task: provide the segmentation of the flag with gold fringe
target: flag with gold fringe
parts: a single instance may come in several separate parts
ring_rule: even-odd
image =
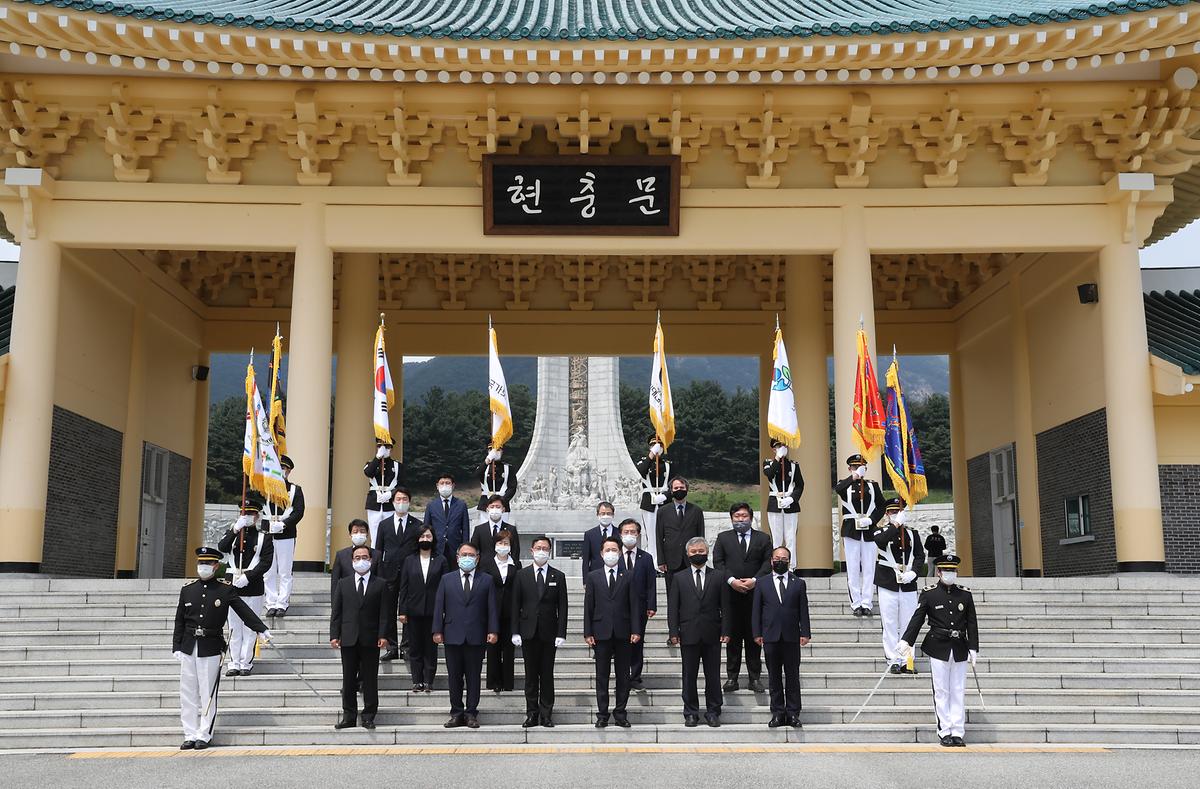
[[[253,350],[247,366],[245,384],[246,402],[243,456],[242,460],[243,472],[247,479],[249,487],[256,490],[262,486],[262,472],[259,463],[257,428],[255,417],[254,395],[256,390],[255,375],[253,364]]]
[[[373,423],[375,438],[390,445],[393,443],[390,431],[389,411],[395,406],[395,393],[388,364],[385,343],[382,315],[377,331],[374,352],[373,399]]]
[[[491,445],[493,449],[501,449],[513,434],[513,421],[508,389],[498,353],[497,336],[489,316],[488,332],[489,336],[489,396],[492,428]]]
[[[286,432],[283,401],[284,392],[281,377],[280,369],[282,353],[282,337],[277,323],[276,331],[272,346],[273,350],[270,371],[271,379],[270,418],[271,434],[279,455],[287,455],[286,440]]]
[[[878,458],[882,450],[885,431],[884,409],[879,390],[878,383],[872,362],[866,332],[861,327],[857,333],[857,359],[852,420],[852,437],[860,452],[869,462]]]
[[[277,451],[272,437],[269,413],[264,407],[256,384],[252,351],[245,381],[247,399],[246,424],[244,435],[243,460],[243,470],[246,475],[249,488],[260,493],[273,504],[287,505],[287,492]]]
[[[908,414],[900,380],[898,361],[894,355],[886,375],[887,394],[885,442],[884,454],[888,475],[899,496],[911,507],[925,498],[928,493],[926,476],[915,428]]]
[[[675,436],[675,419],[665,351],[664,335],[659,314],[657,319],[653,347],[653,355],[652,372],[649,390],[649,416],[658,437],[662,442],[664,450],[668,449]]]
[[[801,442],[791,372],[786,350],[777,318],[775,333],[772,380],[768,406],[768,430],[769,436],[791,447],[798,447]]]

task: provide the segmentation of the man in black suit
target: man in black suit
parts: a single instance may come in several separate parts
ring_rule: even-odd
[[[390,661],[403,658],[407,644],[405,640],[398,638],[397,613],[397,602],[399,591],[399,572],[406,558],[416,552],[417,537],[424,524],[421,520],[409,514],[411,503],[411,495],[407,488],[398,487],[393,494],[393,512],[378,523],[374,548],[382,553],[379,575],[387,582],[389,613],[389,628],[385,634],[390,646],[382,657],[381,661]]]
[[[379,562],[382,556],[380,552],[368,546],[369,536],[369,525],[365,520],[356,518],[349,522],[348,527],[351,545],[336,552],[331,565],[331,598],[340,580],[354,574],[352,566],[352,552],[359,547],[367,546],[370,552],[372,564],[371,573],[377,573]]]
[[[389,609],[386,599],[386,582],[371,573],[370,550],[366,546],[354,548],[352,553],[354,576],[341,579],[333,594],[330,627],[330,646],[340,651],[342,667],[342,718],[334,725],[337,730],[355,726],[358,719],[357,686],[361,682],[363,697],[362,728],[375,729],[374,721],[378,708],[378,684],[379,650],[387,646],[385,636]]]
[[[492,562],[495,556],[495,537],[502,531],[507,531],[511,539],[511,555],[520,556],[520,539],[516,527],[504,520],[505,502],[501,495],[491,496],[486,508],[486,522],[477,525],[471,535],[470,544],[475,547],[479,555],[479,563],[484,566]]]
[[[673,575],[687,568],[685,545],[692,537],[704,537],[704,513],[702,509],[686,501],[689,486],[687,480],[677,476],[670,481],[671,501],[659,508],[656,518],[658,568],[666,574],[668,593],[673,581]]]
[[[556,651],[565,644],[568,615],[568,594],[564,572],[549,566],[551,543],[547,536],[534,537],[531,548],[532,563],[517,574],[512,607],[512,644],[522,648],[525,677],[526,718],[522,726],[528,728],[539,725],[553,727],[552,715],[555,697],[554,670]]]
[[[769,572],[773,538],[753,527],[753,510],[748,503],[738,502],[729,509],[733,529],[718,534],[714,548],[714,567],[727,573],[731,593],[731,636],[726,649],[726,681],[722,689],[727,692],[739,690],[739,676],[744,648],[750,691],[758,693],[767,691],[761,682],[761,649],[755,641],[750,626],[754,591],[758,577]]]
[[[443,576],[437,590],[433,614],[432,637],[434,643],[444,645],[451,706],[451,714],[444,728],[460,727],[479,728],[478,710],[485,645],[497,643],[499,630],[498,602],[491,576],[477,569],[478,551],[468,543],[460,546],[457,551],[458,569]],[[464,685],[466,690],[466,699],[464,704]]]
[[[629,679],[631,646],[641,640],[640,615],[643,605],[641,596],[635,588],[633,573],[620,572],[620,542],[615,538],[610,538],[602,544],[602,558],[605,566],[589,574],[585,587],[583,628],[586,643],[593,648],[596,666],[597,728],[606,728],[609,718],[609,691],[610,669],[615,661],[616,681],[616,704],[612,711],[614,722],[622,728],[630,728],[626,710],[630,690]]]
[[[648,620],[656,615],[657,603],[657,577],[652,555],[639,548],[642,524],[637,520],[631,518],[623,521],[619,526],[622,551],[619,566],[622,573],[633,573],[634,588],[641,597],[639,632],[644,633]],[[643,691],[644,641],[640,640],[631,646],[630,671],[630,684],[631,690]]]
[[[596,508],[598,525],[585,531],[583,537],[583,546],[581,560],[582,579],[586,584],[586,579],[589,573],[603,566],[601,555],[601,546],[604,540],[615,535],[618,529],[613,524],[615,509],[613,504],[607,501],[601,501]]]
[[[805,581],[790,572],[790,553],[786,547],[780,546],[771,553],[771,572],[760,577],[755,586],[752,615],[752,629],[756,643],[764,649],[769,681],[772,718],[768,724],[772,729],[785,725],[800,728],[801,694],[799,672],[800,648],[807,645],[811,637],[808,604]]]
[[[668,592],[668,626],[671,644],[680,646],[682,662],[682,692],[685,726],[696,727],[699,721],[699,707],[697,684],[698,669],[703,662],[705,678],[705,721],[709,727],[719,727],[723,700],[720,682],[720,644],[729,642],[731,612],[728,579],[724,571],[707,569],[708,545],[702,536],[690,539],[686,547],[690,568],[677,579]]]

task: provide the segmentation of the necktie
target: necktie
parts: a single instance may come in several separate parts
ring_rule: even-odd
[[[630,549],[627,553],[627,569],[631,571],[634,569],[634,552]]]
[[[463,586],[464,596],[469,596],[471,589],[471,577],[470,573],[465,573],[463,577]]]
[[[696,587],[698,592],[702,594],[703,590],[702,569],[698,569],[695,571],[696,575]]]
[[[682,519],[684,515],[684,506],[682,503],[678,505],[677,509],[680,519]]]
[[[540,594],[544,589],[545,580],[544,577],[544,568],[539,566],[537,576],[537,587]]]
[[[365,597],[365,587],[364,578],[361,576],[359,576],[358,585],[358,592],[361,598]]]
[[[748,552],[748,530],[747,532],[743,532],[740,536],[743,552],[744,554]]]
[[[609,588],[611,589],[615,583],[615,577],[616,571],[610,568],[609,573]]]
[[[449,517],[449,511],[450,507],[448,499],[442,499],[445,514],[447,521]]]
[[[784,600],[786,587],[785,582],[785,576],[781,575],[777,577],[777,581],[780,599],[781,603]]]
[[[500,525],[499,523],[495,523],[494,525],[493,523],[493,537],[494,537],[499,534],[498,533],[500,529]]]

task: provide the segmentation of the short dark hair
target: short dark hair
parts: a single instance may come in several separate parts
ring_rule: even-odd
[[[611,502],[607,501],[600,501],[596,506],[596,511],[598,515],[601,507],[608,507],[611,511],[615,512],[615,507]]]
[[[352,533],[355,526],[360,526],[369,532],[369,526],[368,522],[362,519],[356,518],[350,521],[348,525],[348,532]]]
[[[771,555],[773,556],[776,551],[780,550],[784,550],[787,554],[789,561],[792,555],[790,549],[783,545],[781,545],[775,548],[774,548]]]
[[[618,532],[626,525],[631,524],[635,525],[640,536],[642,528],[642,524],[637,519],[631,518],[625,518],[618,526]]]
[[[684,487],[690,488],[690,485],[687,479],[679,475],[676,475],[671,478],[668,483],[668,487],[672,485],[677,481],[683,483]]]
[[[932,527],[931,525],[931,532],[935,534],[939,533],[939,528],[937,525],[933,525]]]
[[[436,539],[436,534],[431,526],[427,525],[423,525],[417,534],[418,540],[427,532]]]
[[[602,552],[603,550],[603,546],[611,543],[615,545],[619,550],[621,547],[621,542],[615,537],[611,536],[602,541]]]
[[[534,536],[530,544],[531,548],[540,542],[547,542],[548,547],[552,547],[552,543],[549,537],[543,534]]]
[[[454,482],[454,478],[452,474],[448,472],[441,472],[438,476],[436,481],[440,481],[443,479],[448,479],[452,483]]]
[[[498,494],[493,494],[487,498],[485,506],[486,507],[498,502],[504,505],[505,510],[507,510],[504,497]]]
[[[747,510],[752,516],[754,511],[750,504],[746,502],[737,502],[732,505],[729,510],[729,513],[731,517],[739,511],[742,510]]]
[[[395,495],[402,493],[407,496],[410,500],[413,498],[409,489],[405,487],[397,487],[393,493],[393,500]]]
[[[503,540],[508,540],[511,544],[513,533],[507,529],[500,529],[495,535],[493,539],[493,543]]]
[[[352,558],[356,555],[358,550],[362,550],[366,552],[369,559],[371,554],[371,549],[365,545],[353,547],[351,556]]]

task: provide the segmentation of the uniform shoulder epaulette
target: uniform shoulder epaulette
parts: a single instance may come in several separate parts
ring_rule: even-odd
[[[965,585],[960,584],[956,584],[957,587],[961,589],[969,592],[971,591],[970,587],[966,587]]]
[[[927,586],[922,589],[922,593],[931,591],[937,588],[937,583],[934,583],[934,584]]]

